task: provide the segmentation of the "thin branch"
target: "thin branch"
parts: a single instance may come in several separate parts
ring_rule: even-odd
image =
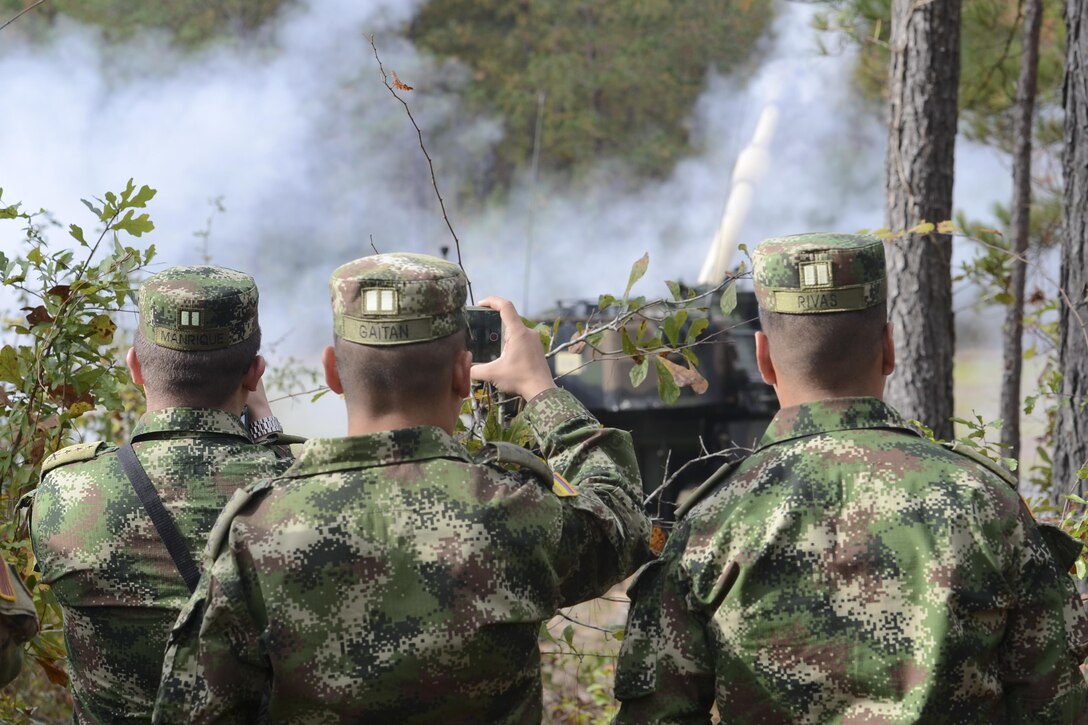
[[[465,275],[470,302],[474,303],[474,297],[471,282],[463,266],[460,242],[450,220],[437,181],[433,161],[425,146],[421,130],[415,119],[407,102],[400,96],[389,82],[389,78],[380,59],[373,34],[368,37],[381,74],[383,84],[394,98],[403,106],[411,122],[417,133],[420,147],[428,163],[432,184],[442,211],[443,218],[454,240],[458,264]]]
[[[706,461],[730,456],[739,452],[747,452],[747,449],[737,446],[713,452],[708,452],[700,435],[699,440],[703,454],[686,462],[670,475],[668,475],[668,460],[665,469],[667,477],[661,485],[644,498],[643,507],[647,506],[654,498],[660,496],[662,492],[675,482],[682,473],[690,467]]]
[[[48,0],[38,0],[36,3],[25,8],[13,17],[0,26],[0,31],[1,31],[13,23],[27,13],[41,5]]]

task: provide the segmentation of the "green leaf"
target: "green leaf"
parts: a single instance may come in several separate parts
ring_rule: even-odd
[[[27,260],[36,265],[40,265],[43,261],[43,256],[40,247],[34,247],[26,256]]]
[[[562,634],[563,638],[567,645],[573,647],[572,643],[574,632],[573,626],[569,623],[564,629]]]
[[[1030,415],[1033,413],[1038,397],[1039,396],[1026,396],[1024,403],[1024,413]]]
[[[685,344],[691,344],[695,342],[702,333],[709,325],[709,319],[700,317],[693,320],[691,325],[688,330],[685,340]]]
[[[649,358],[644,358],[641,362],[633,366],[629,374],[630,380],[633,386],[637,388],[643,383],[647,376],[648,372],[649,362]]]
[[[638,351],[634,343],[630,338],[626,326],[620,329],[621,335],[621,346],[624,354],[628,356],[633,357],[637,355]]]
[[[649,256],[647,252],[638,260],[634,263],[631,269],[628,282],[623,297],[627,298],[634,284],[645,275],[648,268],[649,260]]]
[[[686,310],[679,310],[676,314],[666,317],[663,325],[665,333],[672,346],[676,347],[679,343],[680,330],[687,319],[688,314]]]
[[[654,359],[658,380],[658,391],[660,399],[667,404],[674,404],[680,395],[680,390],[675,381],[671,370],[664,363],[660,357],[656,356],[652,359]]]
[[[1075,567],[1076,575],[1078,579],[1084,579],[1088,574],[1088,565],[1082,558],[1078,558],[1075,563]]]
[[[83,246],[88,246],[88,243],[86,242],[82,228],[74,224],[69,226],[69,235]]]
[[[0,351],[0,380],[18,385],[23,382],[23,377],[20,371],[17,353],[15,349],[10,345],[5,345]]]
[[[665,283],[669,290],[675,300],[682,300],[682,292],[680,286],[677,282],[668,279]]]
[[[156,190],[144,185],[139,190],[136,195],[129,199],[126,206],[140,208],[145,207],[147,202],[154,198],[157,192]],[[130,189],[132,183],[130,179]]]
[[[1078,470],[1076,474],[1078,480],[1088,479],[1088,467],[1085,467]]]
[[[101,218],[103,214],[101,209],[93,205],[91,202],[86,199],[81,199],[81,202],[93,213],[98,217]]]
[[[615,640],[620,641],[624,640],[625,633],[625,629],[621,627],[612,630],[611,635]]]
[[[117,326],[108,315],[103,313],[95,316],[90,322],[92,333],[90,337],[91,342],[97,345],[106,345],[113,341],[114,336]]]
[[[0,207],[0,219],[12,219],[18,217],[18,205],[14,205],[6,207]]]
[[[127,232],[133,236],[138,237],[147,232],[151,231],[155,228],[147,213],[142,214],[138,217],[134,217],[134,212],[130,209],[123,218],[115,222],[112,227],[115,230]]]
[[[733,312],[737,305],[737,291],[735,283],[731,283],[722,291],[720,301],[720,308],[723,314],[728,316]]]
[[[688,361],[691,366],[697,367],[699,363],[699,359],[693,349],[689,348],[683,348],[680,352],[686,361]]]
[[[605,311],[615,303],[615,297],[610,294],[604,294],[599,296],[598,308],[601,312]]]

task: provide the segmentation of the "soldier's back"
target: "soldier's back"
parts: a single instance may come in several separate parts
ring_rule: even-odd
[[[188,589],[122,468],[114,446],[93,444],[63,451],[43,466],[44,476],[33,501],[32,530],[34,549],[45,583],[51,587],[63,609],[70,674],[77,718],[81,722],[148,722],[151,716],[170,628],[188,598]],[[237,418],[219,410],[174,408],[145,415],[134,434],[133,448],[197,563],[217,515],[235,490],[259,478],[277,475],[290,464],[266,447],[252,444]]]
[[[520,722],[540,719],[541,687],[537,637],[540,626],[570,595],[566,588],[588,585],[564,580],[569,564],[561,554],[565,520],[548,481],[472,462],[448,434],[428,427],[383,434],[311,441],[290,471],[258,492],[235,513],[229,507],[211,539],[221,554],[211,572],[215,582],[208,600],[179,629],[199,627],[210,691],[202,715],[211,720],[216,700],[232,698],[236,690],[261,687],[242,675],[216,671],[214,648],[225,642],[239,650],[231,631],[243,619],[249,637],[258,638],[275,678],[270,712],[276,721],[401,722]],[[178,694],[164,690],[159,700]]]
[[[728,706],[732,722],[999,722],[1006,721],[1071,722],[1085,686],[1069,653],[1069,633],[1061,612],[1073,593],[1070,579],[1058,568],[1016,491],[984,466],[913,434],[893,411],[875,399],[858,398],[802,405],[777,417],[757,451],[693,508],[675,531],[664,559],[677,561],[679,586],[689,607],[703,618],[713,660],[714,686],[718,706]],[[670,615],[650,611],[661,602],[640,601],[631,621],[636,631]],[[640,670],[633,658],[629,671],[620,673],[617,687],[638,694]],[[1037,710],[1019,710],[1027,701]]]

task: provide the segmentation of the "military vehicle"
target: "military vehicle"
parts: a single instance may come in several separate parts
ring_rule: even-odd
[[[559,384],[573,393],[607,426],[632,431],[647,496],[655,494],[648,509],[670,519],[673,507],[685,490],[697,485],[731,457],[743,454],[736,448],[752,448],[779,407],[773,389],[763,382],[756,366],[754,336],[759,327],[755,296],[750,289],[737,289],[737,304],[728,316],[721,313],[717,297],[707,300],[709,326],[699,339],[708,341],[696,349],[700,362],[699,369],[710,385],[701,395],[686,386],[675,403],[667,406],[659,397],[654,366],[638,388],[631,383],[630,372],[635,363],[629,358],[596,359],[591,348],[556,353],[551,362]],[[767,168],[768,151],[777,123],[778,111],[773,99],[761,112],[753,139],[737,159],[725,211],[694,289],[700,293],[715,289],[729,276],[737,253],[740,232],[752,200],[755,186]],[[580,325],[601,320],[596,301],[561,302],[549,318],[561,320],[556,340],[569,341]],[[597,347],[604,350],[621,350],[620,333],[608,331]],[[722,451],[723,456],[707,456]]]

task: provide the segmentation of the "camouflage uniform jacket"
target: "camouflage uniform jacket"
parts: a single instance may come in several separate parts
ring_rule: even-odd
[[[42,466],[46,473],[35,494],[32,515],[32,542],[44,582],[50,585],[62,607],[77,722],[150,722],[169,631],[190,593],[120,465],[113,446],[90,444],[63,450]],[[223,410],[174,408],[146,413],[132,435],[133,448],[197,562],[215,519],[234,491],[247,483],[283,472],[292,462],[266,446],[253,444],[238,418]]]
[[[708,722],[713,701],[728,723],[860,722],[899,723],[1068,723],[1083,717],[1085,683],[1077,668],[1088,650],[1084,612],[1068,575],[1056,564],[1026,506],[1011,486],[981,464],[917,436],[894,410],[875,398],[844,398],[788,407],[775,417],[755,453],[740,464],[676,526],[660,558],[643,570],[631,588],[632,605],[617,674],[620,723]]]
[[[346,438],[309,440],[295,464],[283,477],[239,495],[228,505],[209,540],[209,555],[219,553],[171,635],[155,717],[158,723],[252,722],[266,688],[271,687],[268,714],[275,723],[539,722],[542,696],[538,631],[558,607],[593,598],[634,571],[648,556],[649,525],[640,505],[640,480],[629,434],[602,427],[567,391],[542,392],[524,411],[550,467],[577,489],[577,496],[558,497],[548,482],[494,465],[475,464],[461,445],[438,427],[418,427]]]

